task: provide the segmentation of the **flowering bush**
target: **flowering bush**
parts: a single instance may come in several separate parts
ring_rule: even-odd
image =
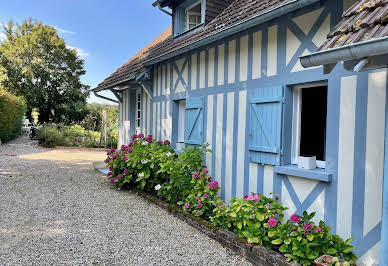
[[[311,220],[314,217],[315,213],[308,214],[304,212],[302,217],[294,213],[287,222],[275,228],[271,228],[268,232],[268,236],[272,239],[271,243],[277,247],[281,253],[285,253],[288,261],[292,261],[299,262],[304,265],[311,265],[315,259],[325,254],[338,256],[347,260],[357,260],[356,256],[353,253],[353,246],[349,245],[353,242],[351,238],[345,241],[338,236],[330,234],[331,227],[326,226],[322,220],[317,227]]]
[[[178,202],[179,205],[185,204],[183,208],[187,211],[191,212],[193,215],[205,218],[206,219],[214,215],[213,210],[215,208],[217,199],[217,193],[219,192],[220,188],[217,181],[212,181],[212,178],[208,175],[208,171],[205,167],[199,172],[193,172],[192,177],[191,183],[193,184],[193,188],[191,192],[184,201]]]
[[[247,238],[249,243],[258,243],[272,249],[271,239],[270,239],[267,234],[270,229],[279,227],[280,222],[283,218],[283,211],[287,209],[282,204],[275,200],[260,194],[251,194],[239,199],[235,198],[230,202],[230,206],[225,207],[224,203],[220,201],[218,203],[218,207],[214,209],[215,215],[211,219],[214,224],[237,233],[240,237]]]
[[[110,171],[107,175],[111,182],[121,186],[126,185],[148,191],[154,191],[154,187],[158,184],[165,182],[167,176],[166,172],[162,170],[162,166],[174,155],[174,151],[170,148],[168,140],[161,144],[152,139],[151,135],[146,137],[142,134],[132,136],[132,142],[128,145],[122,145],[120,150],[113,149],[107,153],[108,157],[105,161],[107,164]]]
[[[201,146],[199,147],[195,146],[190,148],[186,147],[183,152],[178,155],[178,158],[174,157],[169,160],[162,166],[162,170],[168,173],[169,177],[166,183],[162,184],[161,188],[157,194],[172,204],[176,204],[180,201],[183,201],[191,192],[194,186],[194,183],[192,183],[192,173],[201,171],[202,167],[204,154],[207,152],[211,152],[211,150],[207,149],[207,146]]]

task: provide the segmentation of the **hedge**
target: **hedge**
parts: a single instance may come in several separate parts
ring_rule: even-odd
[[[23,117],[26,111],[26,103],[22,97],[18,97],[0,88],[0,140],[3,142],[16,138],[21,132],[23,121]]]

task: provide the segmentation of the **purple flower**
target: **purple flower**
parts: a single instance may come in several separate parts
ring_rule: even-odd
[[[197,208],[201,208],[203,206],[202,203],[198,203],[197,206]]]
[[[128,151],[130,154],[133,150],[133,148],[131,147],[130,148],[129,146]]]
[[[194,172],[193,174],[193,178],[198,178],[199,176],[198,172]]]
[[[203,196],[205,199],[209,198],[209,194],[205,193],[204,192]]]
[[[291,214],[290,221],[293,223],[299,223],[301,220],[299,216],[297,214],[293,214],[292,216]]]
[[[139,138],[144,138],[144,133],[143,135],[142,133],[137,136]]]
[[[111,153],[113,152],[109,151],[107,152],[107,156],[111,155]]]
[[[128,169],[125,169],[124,172],[125,175],[128,175],[129,171]]]
[[[110,179],[110,183],[114,183],[116,181],[114,180],[116,179],[112,178]]]
[[[151,134],[146,137],[149,138],[152,140],[153,136]]]
[[[134,140],[138,137],[135,133],[134,136],[133,134],[131,138],[133,139],[131,140]]]
[[[126,156],[125,157],[124,155],[123,160],[125,163],[128,159],[128,157]]]
[[[168,146],[169,144],[170,146],[170,141],[169,140],[165,140],[164,143],[164,145]]]
[[[124,155],[128,153],[127,151],[124,151],[123,154]]]
[[[107,174],[107,178],[108,177],[112,175],[112,172],[108,172]]]
[[[303,227],[306,232],[311,232],[312,231],[314,227],[313,224],[309,223],[304,223]]]
[[[267,203],[265,206],[266,209],[270,209],[271,207],[271,205]]]
[[[152,137],[150,137],[148,136],[145,140],[149,143],[153,142],[152,141]]]
[[[162,144],[163,142],[160,140],[157,141],[158,144]]]
[[[203,168],[202,171],[202,173],[207,174],[208,174],[208,169],[207,168]]]
[[[210,182],[212,181],[212,177],[210,175],[208,178],[209,183]]]
[[[117,177],[120,179],[122,179],[123,175],[121,174],[120,173]]]
[[[319,227],[317,227],[316,230],[317,233],[319,233],[323,232],[323,229]]]
[[[213,190],[217,189],[219,185],[217,181],[213,181],[209,183],[208,182],[208,186],[210,190]]]
[[[130,147],[131,147],[135,144],[132,142],[131,142],[127,145]]]
[[[247,198],[248,201],[259,201],[260,198],[258,194],[252,194],[254,195],[249,195]]]
[[[190,203],[188,202],[187,201],[184,205],[185,208],[189,208],[190,207]]]
[[[109,167],[109,170],[112,170],[113,168],[113,166],[111,164]]]
[[[200,197],[196,197],[196,200],[199,201],[202,199]]]
[[[117,158],[117,155],[115,153],[112,157],[113,160]]]
[[[111,154],[115,152],[116,151],[115,148],[113,148],[110,150]]]
[[[244,194],[243,199],[247,199],[248,197],[249,196],[245,195]]]
[[[269,226],[270,227],[275,227],[277,224],[277,220],[273,218],[272,218],[270,219],[269,219],[267,223]]]
[[[121,145],[121,150],[123,150],[127,148],[127,146],[125,145]]]
[[[119,181],[117,180],[114,181],[115,184],[119,184]]]
[[[104,161],[105,163],[109,163],[110,161],[109,157],[108,159],[107,157]]]

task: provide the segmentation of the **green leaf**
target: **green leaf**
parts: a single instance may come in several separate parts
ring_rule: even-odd
[[[238,221],[236,225],[237,227],[237,228],[241,230],[242,226],[242,224],[239,220],[239,223]]]
[[[329,255],[333,255],[337,253],[337,250],[333,248],[328,248],[330,249],[327,249],[325,253]]]
[[[258,212],[256,213],[256,217],[259,221],[263,221],[264,219],[264,215],[262,213]]]
[[[319,253],[315,251],[316,252],[312,251],[314,252],[309,253],[307,257],[309,258],[307,259],[313,259],[311,260],[318,258],[319,257]]]
[[[308,233],[307,238],[310,242],[313,241],[314,238],[313,234],[309,234]]]
[[[283,253],[289,252],[289,248],[288,245],[284,244],[281,246],[280,246],[279,250],[282,254]]]
[[[283,243],[283,239],[279,238],[277,239],[276,239],[270,242],[275,245],[279,245],[279,244]]]
[[[346,240],[345,243],[346,245],[350,245],[353,241],[353,238],[350,238]]]
[[[348,248],[347,248],[342,252],[344,253],[351,253],[353,251],[354,247],[352,246]]]
[[[285,244],[290,244],[291,242],[291,238],[286,238],[284,241]]]
[[[290,237],[291,236],[293,237],[298,236],[298,232],[296,231],[294,231],[290,233]]]
[[[299,235],[297,238],[298,241],[301,241],[302,239],[301,235],[300,237]]]
[[[269,231],[268,234],[268,236],[272,238],[275,234],[275,231]]]

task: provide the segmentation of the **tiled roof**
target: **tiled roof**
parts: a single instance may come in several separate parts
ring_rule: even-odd
[[[127,62],[109,77],[99,84],[97,90],[105,89],[115,85],[118,82],[127,80],[139,74],[144,68],[144,63],[151,60],[158,58],[159,56],[167,54],[184,47],[222,31],[232,27],[240,23],[262,15],[281,6],[294,2],[294,0],[235,0],[232,4],[227,7],[223,12],[197,32],[184,36],[173,38],[170,27]]]
[[[327,41],[316,51],[321,51],[350,44],[388,36],[388,0],[360,0],[347,10],[344,13],[340,22],[327,36]]]

